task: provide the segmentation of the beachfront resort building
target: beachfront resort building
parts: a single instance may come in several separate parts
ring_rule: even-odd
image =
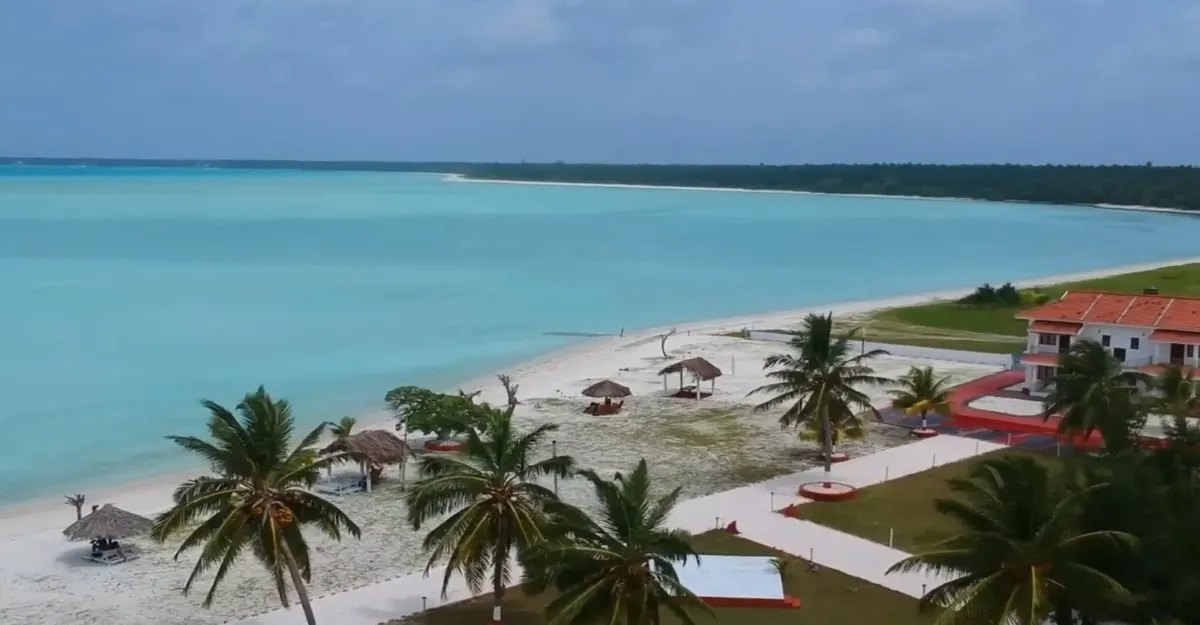
[[[1025,387],[1031,391],[1044,391],[1056,373],[1059,356],[1067,351],[1075,341],[1090,340],[1099,343],[1126,368],[1152,374],[1159,372],[1162,365],[1170,363],[1192,367],[1200,367],[1200,299],[1159,295],[1155,289],[1145,289],[1140,295],[1089,291],[1068,291],[1059,299],[1019,313],[1016,318],[1029,321],[1026,351],[1022,359],[1026,374]]]

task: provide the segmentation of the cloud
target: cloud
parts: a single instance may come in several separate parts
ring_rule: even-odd
[[[863,0],[835,3],[812,0],[180,0],[42,0],[0,3],[1,150],[10,153],[322,158],[768,161],[883,160],[1115,160],[1168,162],[1192,159],[1199,132],[1188,120],[1200,96],[1200,12],[1192,0],[1156,0],[1153,4],[1094,0]]]

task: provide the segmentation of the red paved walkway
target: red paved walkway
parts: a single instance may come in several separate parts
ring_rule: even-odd
[[[1067,441],[1067,437],[1058,435],[1059,417],[1055,416],[1045,419],[1039,416],[1020,416],[968,407],[969,402],[984,396],[1013,396],[1002,390],[1024,381],[1025,375],[1023,371],[1005,371],[968,382],[952,389],[949,397],[952,424],[956,427],[987,429],[1018,434],[1046,435]],[[1076,437],[1070,441],[1075,447],[1102,447],[1103,441],[1098,433],[1093,433],[1089,438]]]

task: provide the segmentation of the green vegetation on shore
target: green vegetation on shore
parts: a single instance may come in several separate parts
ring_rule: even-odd
[[[1033,165],[836,164],[806,165],[656,165],[521,163],[215,160],[209,161],[140,159],[69,159],[0,157],[0,165],[20,162],[29,165],[55,165],[187,167],[207,167],[253,169],[290,169],[324,171],[387,171],[457,173],[474,179],[548,182],[727,188],[845,194],[869,194],[1068,204],[1107,204],[1200,210],[1200,167]]]
[[[851,322],[863,327],[868,340],[900,344],[1001,353],[1012,353],[1023,349],[1027,332],[1027,322],[1014,317],[1017,313],[1036,304],[1029,296],[1016,303],[1011,301],[999,303],[969,303],[962,301],[941,301],[912,306],[880,310],[867,321],[857,320]],[[1136,293],[1147,287],[1155,287],[1164,295],[1200,297],[1200,264],[1184,264],[1075,282],[1050,284],[1023,291],[1027,295],[1036,291],[1039,300],[1055,300],[1068,290],[1095,290]]]

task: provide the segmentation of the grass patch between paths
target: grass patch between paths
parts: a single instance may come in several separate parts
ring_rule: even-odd
[[[743,625],[750,622],[756,625],[827,625],[841,623],[857,625],[925,625],[933,622],[933,615],[918,615],[915,599],[828,568],[822,568],[814,573],[807,572],[801,562],[792,565],[784,592],[801,600],[803,607],[791,610],[781,609],[720,608],[714,610],[715,618],[696,617],[698,625]],[[483,597],[434,609],[407,618],[404,622],[418,625],[457,625],[489,622],[491,615],[491,596]],[[782,556],[786,555],[754,542],[733,536],[723,531],[713,531],[695,536],[693,542],[702,554],[762,556]],[[517,587],[507,592],[503,608],[504,622],[509,625],[545,625],[543,609],[550,596],[528,597]],[[667,614],[662,621],[667,625],[675,625],[679,620]]]
[[[894,530],[894,548],[912,554],[928,549],[932,545],[955,535],[961,531],[955,521],[938,514],[933,505],[936,499],[953,497],[948,484],[949,479],[965,477],[970,466],[981,459],[1011,456],[1027,456],[1052,466],[1058,465],[1058,459],[1041,453],[1011,449],[1003,449],[860,489],[856,498],[850,501],[834,503],[809,503],[796,507],[797,517],[875,542],[888,545],[890,531]]]

